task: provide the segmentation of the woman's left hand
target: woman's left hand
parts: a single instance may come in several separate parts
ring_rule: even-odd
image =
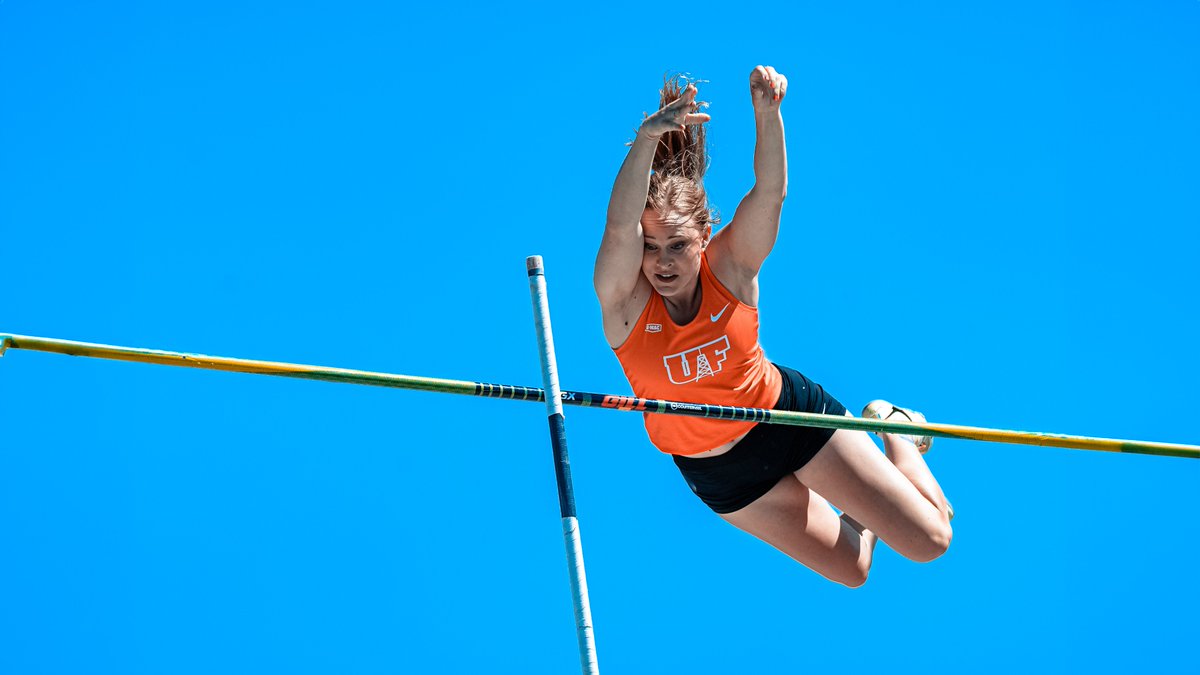
[[[778,110],[786,94],[787,86],[787,78],[772,67],[758,65],[750,75],[750,87],[753,105],[756,113],[769,112]]]

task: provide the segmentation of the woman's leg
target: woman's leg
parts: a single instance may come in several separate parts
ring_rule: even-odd
[[[766,494],[740,510],[721,516],[728,522],[770,544],[799,562],[829,579],[850,587],[858,587],[864,583],[871,565],[876,536],[849,516],[839,517],[824,499],[804,485],[794,475],[787,475]]]
[[[881,434],[887,457],[892,463],[917,489],[922,495],[950,520],[950,505],[916,445],[898,434]]]
[[[837,430],[817,455],[795,474],[799,481],[851,516],[903,556],[922,562],[931,560],[946,552],[952,537],[946,501],[940,488],[914,445],[891,434],[883,434],[887,457],[882,455],[866,433],[861,431]]]

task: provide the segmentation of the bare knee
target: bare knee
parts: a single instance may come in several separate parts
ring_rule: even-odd
[[[871,565],[871,560],[869,558],[864,560],[860,559],[854,564],[850,565],[846,565],[832,574],[825,574],[826,577],[835,582],[850,588],[858,588],[864,585],[867,580]]]
[[[907,557],[917,562],[929,562],[943,555],[949,549],[953,536],[953,531],[948,521],[942,521],[936,526],[931,528],[923,539],[918,543]]]
[[[847,587],[852,589],[859,588],[865,584],[867,580],[870,569],[863,566],[859,566],[841,579],[837,579],[836,581]]]

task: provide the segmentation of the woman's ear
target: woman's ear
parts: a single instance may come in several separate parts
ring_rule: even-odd
[[[702,249],[706,249],[711,240],[712,228],[711,224],[707,224],[704,229],[703,238]]]

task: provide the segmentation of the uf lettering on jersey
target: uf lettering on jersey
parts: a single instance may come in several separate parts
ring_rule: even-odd
[[[722,364],[726,358],[726,353],[730,347],[728,337],[723,335],[719,338],[698,347],[664,357],[664,363],[668,373],[669,380],[674,384],[680,385],[696,381],[703,377],[714,375],[722,370]]]

